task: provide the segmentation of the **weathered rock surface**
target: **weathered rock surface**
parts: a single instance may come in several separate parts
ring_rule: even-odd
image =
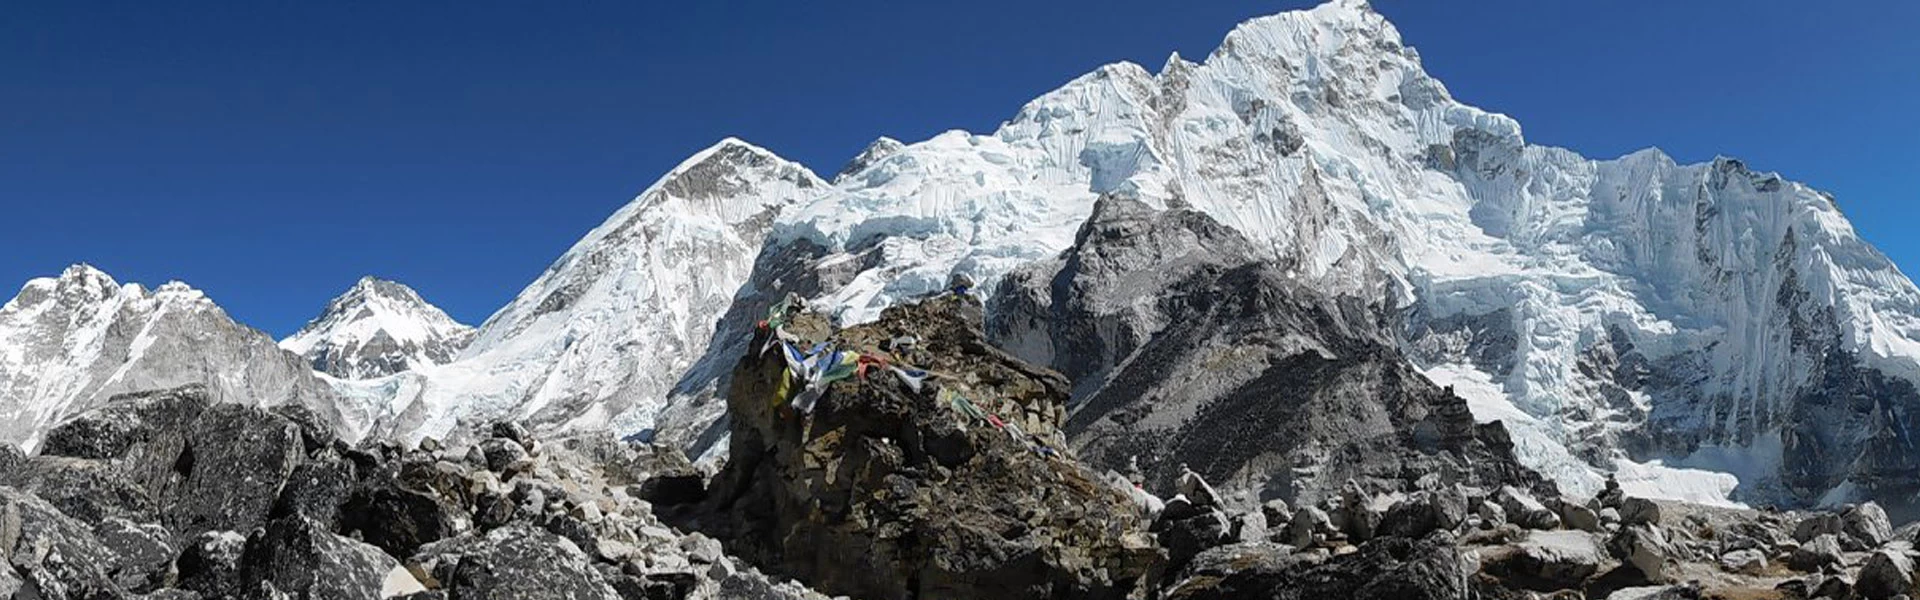
[[[1372,493],[1428,490],[1451,485],[1550,487],[1514,459],[1503,428],[1499,424],[1476,425],[1463,400],[1428,381],[1393,348],[1396,332],[1359,302],[1331,300],[1290,276],[1288,266],[1261,259],[1269,255],[1239,232],[1194,209],[1155,210],[1136,200],[1101,198],[1072,245],[1059,259],[1018,270],[1003,279],[993,296],[992,338],[1023,358],[1055,368],[1074,381],[1074,412],[1065,429],[1086,460],[1098,468],[1120,470],[1137,461],[1153,491],[1164,495],[1184,462],[1229,496],[1245,493],[1255,502],[1275,498],[1310,504],[1336,495],[1347,480],[1356,480]]]
[[[969,295],[949,295],[889,309],[877,323],[835,332],[812,313],[798,313],[783,328],[802,349],[819,342],[939,374],[917,387],[881,367],[830,385],[809,414],[801,414],[779,392],[788,373],[779,348],[742,357],[730,381],[731,459],[716,478],[715,490],[692,523],[726,542],[730,552],[827,592],[879,600],[894,598],[1124,598],[1144,591],[1161,551],[1152,544],[1143,514],[1127,495],[1072,459],[1059,428],[1065,412],[1068,384],[1058,374],[1026,364],[987,344],[981,332],[981,305]],[[959,395],[997,423],[964,412],[951,395]],[[762,332],[750,347],[761,348],[772,333]]]

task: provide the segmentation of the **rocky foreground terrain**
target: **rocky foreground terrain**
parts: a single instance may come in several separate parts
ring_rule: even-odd
[[[1785,514],[1654,502],[1608,488],[1593,498],[1563,497],[1533,476],[1514,487],[1454,468],[1360,481],[1320,481],[1290,498],[1221,493],[1190,470],[1161,483],[1085,465],[1065,440],[1067,379],[1007,355],[984,341],[980,303],[970,295],[950,294],[895,307],[874,323],[839,331],[806,310],[772,316],[736,365],[727,399],[732,457],[717,473],[701,472],[676,451],[595,434],[538,440],[514,422],[491,423],[407,448],[385,443],[347,444],[301,408],[212,402],[198,386],[122,395],[51,430],[35,456],[0,449],[0,596],[25,599],[216,598],[682,599],[687,598],[1297,598],[1895,598],[1915,593],[1913,527],[1895,528],[1873,503],[1831,512]],[[787,347],[854,352],[835,375],[790,380]],[[1513,460],[1494,431],[1478,434],[1483,460]],[[1410,470],[1447,461],[1404,461]],[[1164,501],[1143,488],[1176,491]]]

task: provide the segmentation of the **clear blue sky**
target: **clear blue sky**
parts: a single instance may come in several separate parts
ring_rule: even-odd
[[[0,23],[0,288],[88,261],[129,282],[184,280],[206,291],[240,320],[279,336],[290,333],[363,273],[401,279],[463,321],[476,324],[509,299],[570,244],[683,157],[727,135],[739,136],[828,174],[879,134],[914,142],[951,127],[988,132],[1024,102],[1103,63],[1131,59],[1156,70],[1171,50],[1202,58],[1236,22],[1301,3],[1102,0],[1043,2],[977,0],[970,2],[335,2],[40,2],[11,5]],[[1655,145],[1689,162],[1725,153],[1831,191],[1867,237],[1912,271],[1920,270],[1915,181],[1920,174],[1920,2],[1445,2],[1382,0],[1376,3],[1458,98],[1520,119],[1530,139],[1604,158]]]

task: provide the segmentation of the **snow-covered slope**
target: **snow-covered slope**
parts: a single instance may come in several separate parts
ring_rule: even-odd
[[[299,357],[279,349],[266,334],[237,324],[201,292],[175,281],[150,290],[136,284],[120,284],[92,266],[75,265],[57,277],[30,280],[0,311],[0,441],[33,448],[47,429],[70,416],[98,406],[114,394],[204,383],[215,400],[263,405],[298,404],[309,407],[351,439],[365,431],[372,416],[356,406],[342,403]]]
[[[519,418],[543,427],[609,426],[627,434],[650,428],[671,390],[710,342],[716,322],[749,274],[765,231],[778,211],[823,193],[829,185],[804,168],[739,140],[727,139],[684,161],[572,247],[509,304],[487,320],[466,350],[451,364],[425,367],[392,378],[342,384],[344,394],[374,399],[387,398],[390,417],[383,431],[402,438],[445,434],[463,419]]]
[[[350,289],[330,302],[322,313],[297,332],[279,343],[282,348],[306,358],[316,370],[338,378],[365,379],[386,376],[428,365],[447,363],[473,338],[474,329],[455,321],[438,308],[428,303],[409,287],[399,283],[369,276],[361,279]]]

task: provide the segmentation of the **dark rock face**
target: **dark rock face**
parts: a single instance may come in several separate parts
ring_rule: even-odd
[[[981,307],[971,296],[951,295],[889,309],[877,323],[833,333],[816,314],[797,314],[785,330],[807,347],[818,341],[940,373],[917,391],[883,368],[832,384],[811,414],[799,415],[774,392],[788,372],[778,352],[747,354],[734,372],[728,396],[732,453],[696,523],[743,557],[828,592],[866,598],[1122,598],[1141,591],[1158,556],[1134,502],[1068,457],[1059,428],[1067,396],[1066,381],[1055,373],[1023,363],[988,345],[980,331]],[[1005,429],[966,416],[941,390],[958,393],[1005,423]],[[770,334],[762,333],[750,347],[758,349]],[[891,340],[916,339],[910,349]]]
[[[313,600],[375,598],[380,596],[385,577],[399,566],[397,561],[375,547],[331,533],[318,524],[302,517],[294,516],[275,520],[247,540],[242,557],[241,580],[265,582],[293,598]]]
[[[288,476],[302,457],[303,445],[298,425],[254,407],[220,403],[209,408],[188,432],[188,444],[173,464],[184,480],[168,500],[164,522],[178,534],[189,535],[211,530],[235,530],[263,522],[274,505]]]
[[[1246,238],[1199,212],[1177,209],[1157,212],[1135,201],[1103,198],[1061,261],[1009,275],[994,294],[993,338],[1025,358],[1046,363],[1075,378],[1075,410],[1066,430],[1087,461],[1100,468],[1120,469],[1136,460],[1150,482],[1170,482],[1180,463],[1189,464],[1229,495],[1248,494],[1250,503],[1273,498],[1311,502],[1337,494],[1342,482],[1353,478],[1373,490],[1424,490],[1455,484],[1509,484],[1546,491],[1551,487],[1515,461],[1503,431],[1476,427],[1464,401],[1427,381],[1395,350],[1393,326],[1373,308],[1326,297],[1295,282],[1283,266],[1262,260]]]

